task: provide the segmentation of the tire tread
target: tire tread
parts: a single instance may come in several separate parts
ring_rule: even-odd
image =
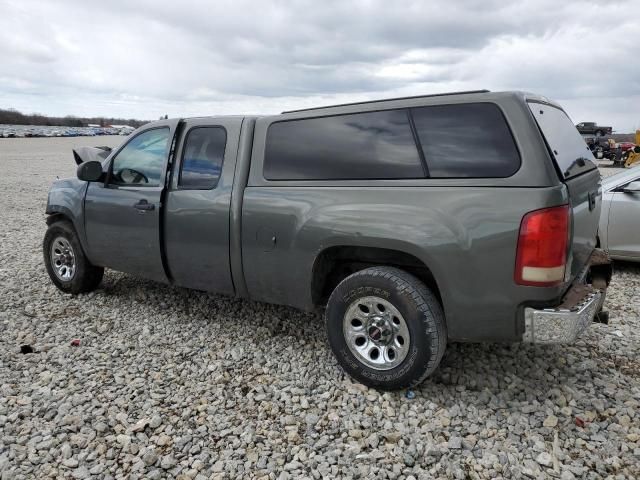
[[[342,285],[347,281],[357,280],[362,277],[363,283],[367,283],[365,278],[378,277],[388,281],[393,284],[399,294],[410,296],[415,303],[418,309],[425,313],[426,317],[430,319],[430,323],[435,329],[435,335],[430,335],[432,342],[431,354],[420,376],[410,380],[402,387],[413,387],[423,382],[436,369],[442,358],[446,349],[447,337],[446,325],[440,304],[437,298],[423,282],[413,275],[397,267],[375,266],[358,271],[344,279],[334,290],[329,299],[330,305]]]
[[[99,285],[102,279],[104,272],[104,268],[92,265],[86,257],[78,238],[72,223],[67,219],[62,219],[52,222],[48,228],[43,241],[43,254],[47,271],[52,281],[57,288],[63,292],[73,294],[86,293],[95,290]],[[55,275],[52,270],[49,257],[50,254],[49,249],[50,242],[53,236],[58,234],[55,230],[60,230],[67,235],[75,250],[77,264],[76,269],[76,276],[69,282],[62,283]]]

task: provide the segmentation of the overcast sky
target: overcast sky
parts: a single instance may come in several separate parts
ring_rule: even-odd
[[[519,2],[505,0],[389,1],[313,1],[121,0],[0,0],[0,108],[15,108],[26,113],[98,115],[154,119],[166,113],[170,116],[273,113],[293,108],[388,97],[485,88],[492,90],[518,89],[535,92],[560,101],[575,121],[598,121],[624,133],[640,127],[640,9],[638,0],[612,1],[535,0]]]

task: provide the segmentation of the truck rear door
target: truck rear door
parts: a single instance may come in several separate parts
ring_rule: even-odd
[[[529,101],[529,107],[536,120],[561,179],[567,187],[572,215],[570,262],[571,280],[581,272],[596,245],[598,227],[602,196],[601,177],[592,153],[566,113],[560,108],[544,103]]]
[[[233,295],[234,289],[231,275],[229,254],[230,206],[231,194],[238,147],[238,142],[242,121],[241,117],[190,118],[182,122],[180,139],[176,151],[170,184],[166,197],[163,227],[164,248],[168,272],[173,283],[185,287]]]

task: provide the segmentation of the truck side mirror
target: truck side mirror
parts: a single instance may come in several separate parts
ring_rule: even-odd
[[[626,193],[640,193],[640,181],[633,181],[624,187],[622,191]]]
[[[81,163],[77,168],[77,178],[83,181],[92,182],[100,181],[103,177],[102,164],[98,161],[93,160]]]

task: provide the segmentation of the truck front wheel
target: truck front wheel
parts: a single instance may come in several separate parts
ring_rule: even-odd
[[[49,226],[43,241],[43,252],[46,269],[54,285],[63,292],[74,294],[92,291],[100,284],[103,276],[104,269],[92,265],[85,256],[73,226],[67,221],[57,221]]]
[[[420,383],[435,370],[443,356],[447,340],[446,326],[443,311],[435,295],[417,278],[402,270],[391,267],[371,267],[350,275],[337,286],[329,298],[325,318],[329,343],[342,368],[356,380],[368,386],[388,390],[410,387]]]

